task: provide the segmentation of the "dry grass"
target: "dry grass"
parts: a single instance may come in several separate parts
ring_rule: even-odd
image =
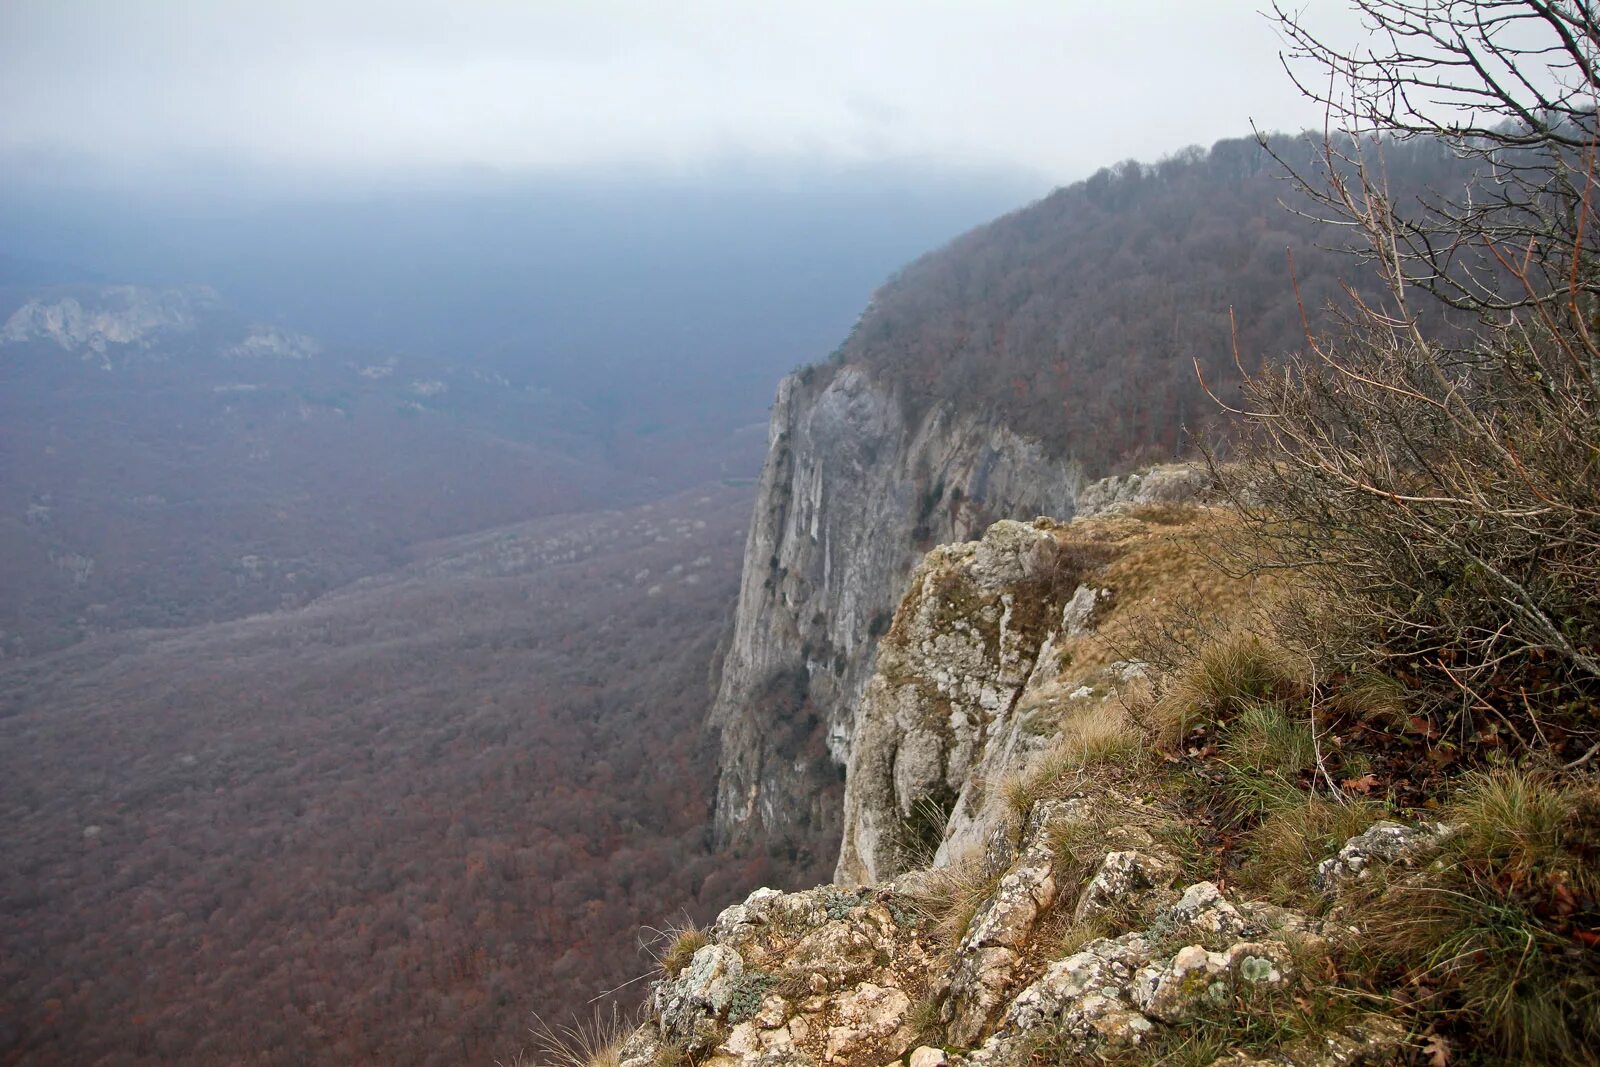
[[[1404,988],[1421,1012],[1473,1036],[1497,1061],[1521,1064],[1594,1064],[1600,1045],[1600,953],[1582,936],[1598,922],[1594,849],[1600,806],[1594,785],[1563,782],[1538,772],[1505,770],[1468,777],[1444,814],[1464,826],[1437,868],[1401,877],[1391,885],[1376,887],[1352,907],[1352,916],[1365,932],[1362,948],[1371,981]]]
[[[535,1024],[530,1030],[535,1051],[526,1062],[542,1067],[620,1067],[620,1050],[636,1027],[614,1006],[609,1012],[598,1011],[586,1022],[580,1020],[566,1025],[552,1025],[535,1015]]]
[[[1294,803],[1284,803],[1268,813],[1246,837],[1247,860],[1233,878],[1238,886],[1283,906],[1306,908],[1312,906],[1318,898],[1311,880],[1317,864],[1338,850],[1347,840],[1366,830],[1384,814],[1383,805],[1362,799],[1342,802],[1322,796],[1301,794]]]
[[[1408,713],[1410,695],[1404,685],[1392,677],[1373,670],[1364,670],[1342,680],[1329,694],[1328,707],[1331,713],[1393,725],[1403,723]]]
[[[1548,773],[1502,770],[1467,775],[1447,811],[1448,820],[1464,827],[1459,847],[1478,862],[1522,879],[1550,871],[1571,859],[1565,846],[1584,795],[1593,791],[1570,783],[1561,783]]]
[[[669,926],[661,935],[658,943],[661,947],[656,956],[656,963],[666,976],[675,977],[687,966],[696,952],[710,943],[709,934],[695,923],[687,920],[681,925]]]
[[[1193,523],[1205,513],[1201,506],[1191,503],[1158,502],[1138,506],[1128,509],[1127,514],[1146,523],[1168,526],[1181,526]]]
[[[982,848],[973,847],[946,866],[930,871],[911,899],[916,910],[930,921],[936,940],[947,948],[954,948],[965,933],[980,906],[995,892],[1005,871],[988,869]]]
[[[1095,914],[1082,922],[1069,925],[1059,934],[1055,944],[1054,958],[1064,959],[1082,950],[1085,946],[1098,939],[1113,936],[1116,932],[1115,924],[1107,917]]]
[[[924,795],[913,803],[910,815],[900,818],[891,829],[892,842],[896,858],[895,869],[900,872],[922,869],[932,865],[943,842],[944,833],[956,800],[954,793],[947,793],[941,796]]]
[[[1116,701],[1106,701],[1061,721],[1052,747],[1028,769],[1003,781],[1000,787],[1009,807],[1020,819],[1026,819],[1038,801],[1070,795],[1080,786],[1086,773],[1101,765],[1115,765],[1126,770],[1136,770],[1153,757],[1142,730],[1133,722],[1125,706]]]
[[[918,1044],[943,1045],[943,1024],[940,1001],[936,995],[930,994],[915,1002],[906,1016],[905,1025],[915,1035]]]
[[[1238,714],[1253,705],[1285,702],[1301,696],[1309,688],[1299,674],[1294,658],[1273,642],[1256,633],[1236,630],[1199,645],[1198,652],[1166,679],[1150,711],[1150,726],[1160,744],[1169,747],[1177,745],[1198,723],[1219,721]]]

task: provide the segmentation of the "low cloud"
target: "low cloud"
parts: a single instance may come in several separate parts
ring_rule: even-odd
[[[852,164],[893,159],[1030,171],[1061,181],[1122,157],[1153,158],[1183,145],[1246,132],[1250,119],[1268,128],[1299,127],[1320,120],[1281,74],[1273,31],[1251,3],[1229,0],[1113,5],[1096,2],[790,2],[479,2],[219,0],[185,5],[100,0],[10,0],[0,11],[0,152],[74,158],[120,172],[202,158],[289,171],[350,172],[476,168],[518,171],[627,166],[690,170],[736,158],[802,158]]]

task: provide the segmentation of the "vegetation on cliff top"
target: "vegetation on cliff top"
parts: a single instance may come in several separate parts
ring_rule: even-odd
[[[1343,300],[1346,282],[1370,297],[1378,290],[1347,255],[1325,246],[1342,240],[1309,217],[1312,204],[1293,189],[1268,151],[1249,138],[1185,149],[1154,164],[1123,162],[965,235],[909,265],[879,289],[835,359],[867,366],[888,381],[913,415],[939,405],[987,416],[1083,464],[1090,477],[1190,453],[1198,430],[1217,424],[1215,407],[1194,377],[1197,360],[1217,393],[1233,400],[1240,374],[1233,361],[1229,315],[1231,306],[1240,347],[1251,369],[1297,346],[1303,337],[1289,273],[1291,249],[1305,303],[1317,317],[1328,303]],[[1385,161],[1396,190],[1461,186],[1468,169],[1437,141],[1392,146]],[[1286,137],[1274,140],[1275,150],[1309,161],[1316,141]]]

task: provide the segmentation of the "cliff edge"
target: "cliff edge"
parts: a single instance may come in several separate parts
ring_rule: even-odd
[[[1421,1063],[1592,1063],[1596,837],[1600,796],[1592,777],[1509,766],[1421,783],[1440,749],[1406,744],[1402,698],[1362,677],[1329,677],[1299,657],[1270,620],[1296,589],[1280,577],[1232,578],[1213,563],[1239,521],[1235,513],[1180,494],[1194,476],[1179,467],[1101,484],[1078,498],[1101,509],[1094,517],[994,522],[979,540],[934,548],[916,567],[877,654],[851,729],[836,883],[790,894],[764,888],[724,910],[709,929],[682,928],[663,945],[646,1021],[612,1047],[617,1067],[1002,1067],[1037,1063],[1192,1064],[1202,1067],[1342,1067]]]
[[[803,847],[828,860],[839,832],[843,778],[854,731],[853,711],[873,670],[876,641],[886,630],[910,569],[933,544],[970,539],[998,518],[1073,514],[1081,480],[1076,468],[999,425],[939,408],[911,421],[892,390],[859,365],[816,367],[784,379],[777,393],[733,629],[709,721],[722,737],[714,832],[719,844]]]

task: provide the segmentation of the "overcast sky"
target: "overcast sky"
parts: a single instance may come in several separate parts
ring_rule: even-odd
[[[1025,171],[1057,183],[1126,157],[1153,159],[1180,147],[1247,132],[1249,122],[1282,130],[1320,123],[1318,114],[1295,95],[1278,65],[1279,42],[1253,0],[969,0],[793,0],[438,0],[0,0],[0,150],[13,159],[72,159],[106,175],[218,164],[304,174],[446,173],[467,168],[522,172],[624,165],[683,172],[746,160],[850,165],[908,161]],[[1352,35],[1357,24],[1339,0],[1310,0],[1317,23]]]

